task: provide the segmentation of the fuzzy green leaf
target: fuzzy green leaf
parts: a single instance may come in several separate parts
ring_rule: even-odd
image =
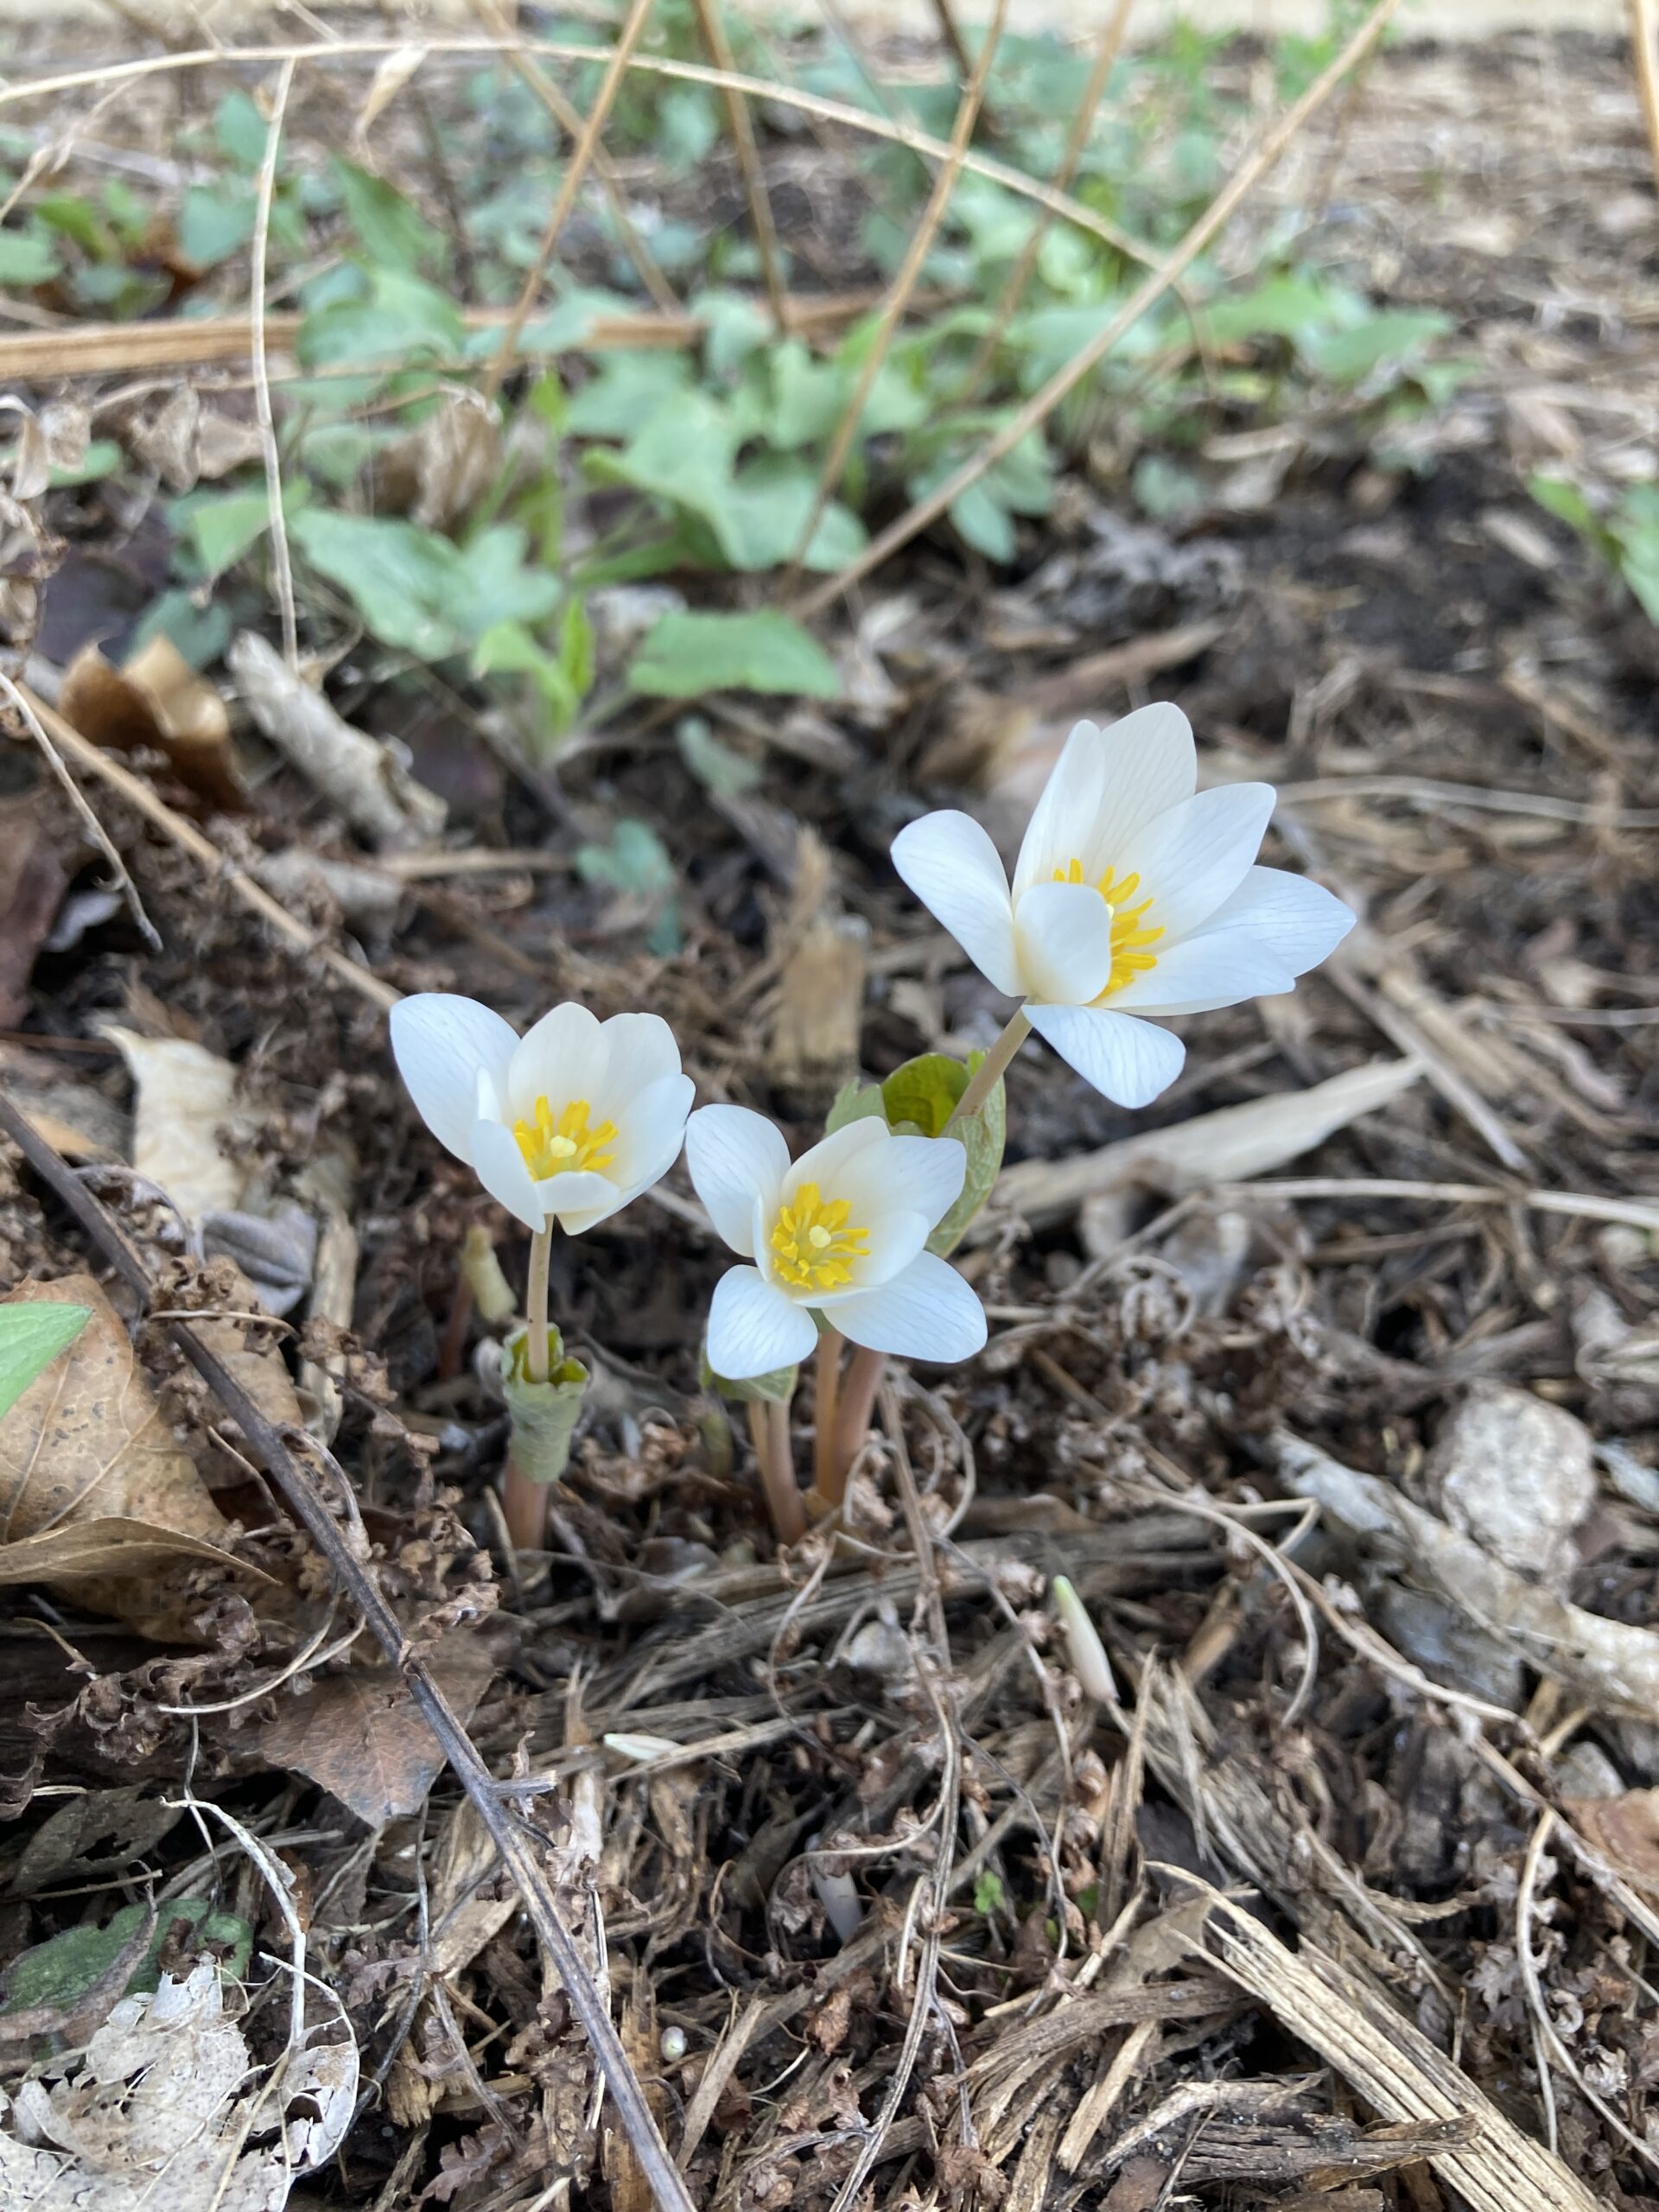
[[[82,1306],[43,1301],[0,1306],[0,1418],[3,1416],[45,1369],[75,1340],[91,1317],[91,1310]]]

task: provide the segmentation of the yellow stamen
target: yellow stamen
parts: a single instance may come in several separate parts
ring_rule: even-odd
[[[513,1123],[513,1135],[531,1176],[540,1182],[565,1171],[604,1171],[614,1162],[614,1153],[604,1148],[615,1143],[619,1132],[608,1119],[594,1128],[589,1127],[590,1105],[583,1099],[566,1104],[556,1121],[549,1097],[544,1095],[537,1097],[531,1120],[518,1119]]]
[[[851,1207],[846,1200],[824,1201],[815,1182],[800,1185],[792,1202],[781,1207],[769,1240],[779,1278],[793,1289],[822,1293],[844,1287],[853,1281],[853,1262],[867,1255],[869,1229],[847,1225]]]
[[[1163,926],[1143,926],[1144,918],[1154,902],[1151,893],[1132,905],[1141,881],[1138,872],[1130,873],[1119,880],[1109,868],[1095,885],[1112,911],[1111,927],[1112,966],[1108,982],[1096,1003],[1109,998],[1139,975],[1156,967],[1156,956],[1147,950],[1166,933]],[[1081,861],[1074,856],[1065,868],[1054,868],[1052,880],[1077,884],[1086,880]]]

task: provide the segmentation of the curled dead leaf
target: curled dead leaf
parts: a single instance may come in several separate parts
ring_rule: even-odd
[[[187,662],[167,636],[156,635],[119,670],[108,662],[94,644],[82,647],[64,674],[58,710],[85,738],[105,749],[128,752],[148,748],[162,753],[182,783],[208,804],[225,810],[238,810],[244,803],[231,748],[228,710],[217,690]]]
[[[444,1754],[401,1676],[387,1667],[361,1664],[283,1698],[273,1718],[245,1738],[267,1764],[301,1771],[331,1792],[372,1827],[419,1809],[444,1763]],[[469,1719],[493,1674],[493,1662],[476,1643],[457,1643],[452,1651],[440,1652],[432,1667],[435,1678],[464,1724]]]
[[[225,1548],[229,1531],[189,1455],[179,1446],[136,1360],[122,1320],[91,1274],[76,1274],[48,1283],[24,1281],[5,1303],[54,1302],[87,1306],[92,1316],[73,1344],[23,1391],[0,1424],[0,1585],[38,1583],[73,1594],[78,1602],[124,1618],[146,1635],[184,1635],[168,1573],[202,1561],[244,1576],[255,1573]]]

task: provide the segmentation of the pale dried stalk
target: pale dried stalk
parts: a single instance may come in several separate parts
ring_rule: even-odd
[[[537,68],[514,37],[497,0],[473,0],[474,10],[500,41],[516,73],[574,143],[583,130],[583,118],[554,79]],[[592,168],[618,225],[624,249],[643,286],[659,309],[671,315],[679,311],[679,302],[650,255],[638,232],[614,168],[601,144],[594,149]]]
[[[290,552],[283,512],[280,458],[275,429],[268,365],[265,321],[269,233],[281,136],[296,66],[292,57],[283,63],[277,81],[257,182],[257,211],[251,251],[251,327],[257,424],[260,436],[267,493],[272,552],[273,584],[280,613],[284,660],[291,671],[298,665],[297,622]]]
[[[1085,88],[1075,114],[1053,184],[1061,192],[1068,191],[1087,144],[1095,114],[1120,52],[1134,0],[1119,0],[1103,32]],[[989,326],[979,342],[955,399],[963,404],[976,389],[1021,301],[1053,219],[1052,210],[1045,209],[1033,223],[1033,229],[1007,279]]]
[[[787,328],[786,295],[779,257],[776,232],[747,100],[729,81],[720,87],[750,213],[751,224],[762,267],[763,279],[776,328],[781,335]],[[699,27],[712,61],[722,73],[732,73],[734,60],[716,0],[696,0]]]
[[[980,110],[1006,16],[1007,0],[997,0],[974,70],[961,95],[947,158],[935,180],[930,198],[912,236],[864,358],[855,387],[830,442],[811,507],[791,562],[791,571],[804,563],[825,508],[837,487],[872,389],[881,369],[956,188]]]
[[[0,695],[11,703],[85,828],[106,861],[132,920],[151,949],[161,950],[162,939],[150,920],[119,852],[95,812],[70,775],[60,754],[65,748],[61,732],[67,730],[42,702],[0,669]]]
[[[870,542],[855,561],[810,592],[790,610],[798,617],[817,613],[947,512],[953,502],[1020,443],[1098,365],[1185,273],[1280,158],[1306,123],[1380,35],[1401,0],[1377,0],[1364,22],[1239,168],[1175,248],[1154,269],[1109,324],[1010,417],[1009,421],[952,475]]]
[[[1656,185],[1659,188],[1659,10],[1655,0],[1628,0],[1637,82]]]
[[[609,57],[593,108],[572,150],[533,263],[527,273],[499,347],[491,363],[482,387],[486,399],[494,401],[516,356],[518,340],[541,287],[557,241],[599,144],[603,129],[653,1],[632,0],[620,39]]]
[[[1193,1888],[1206,1908],[1192,1951],[1255,1997],[1287,2031],[1317,2051],[1383,2120],[1403,2122],[1454,2120],[1469,2114],[1475,2123],[1471,2139],[1427,2158],[1436,2176],[1478,2212],[1594,2212],[1595,2198],[1555,2156],[1525,2134],[1404,2015],[1305,1938],[1294,1954],[1242,1908],[1206,1885],[1170,1868],[1170,1875]]]
[[[66,329],[0,336],[0,382],[237,363],[251,355],[253,340],[250,316],[226,315],[143,324],[78,323]],[[595,315],[588,325],[582,349],[590,351],[674,349],[696,343],[708,329],[704,317],[677,308],[671,312]],[[885,296],[880,288],[784,300],[787,327],[809,335],[834,327],[867,312]],[[266,346],[280,353],[293,346],[305,318],[297,312],[280,311],[265,315]],[[468,330],[505,329],[507,310],[469,308],[462,315]],[[433,370],[467,366],[458,356],[454,361],[433,360]]]

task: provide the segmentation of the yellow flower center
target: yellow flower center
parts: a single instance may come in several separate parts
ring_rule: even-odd
[[[1109,868],[1095,885],[1112,910],[1111,931],[1112,963],[1109,980],[1099,997],[1104,1000],[1122,988],[1138,975],[1150,970],[1157,965],[1156,957],[1147,949],[1166,934],[1163,926],[1144,926],[1144,918],[1154,902],[1150,893],[1132,905],[1141,881],[1137,871],[1117,880]],[[1055,882],[1081,883],[1086,880],[1081,861],[1074,857],[1065,870],[1056,868],[1052,873]]]
[[[769,1240],[777,1274],[782,1281],[796,1290],[825,1292],[843,1287],[852,1281],[852,1262],[867,1255],[869,1229],[847,1226],[850,1208],[847,1200],[824,1201],[815,1182],[800,1185],[792,1203],[781,1207]]]
[[[590,1106],[584,1099],[568,1103],[556,1121],[550,1101],[545,1095],[537,1097],[531,1119],[518,1119],[513,1125],[513,1135],[531,1174],[539,1182],[567,1171],[603,1171],[613,1164],[614,1152],[604,1148],[615,1143],[619,1132],[609,1119],[590,1128]]]

